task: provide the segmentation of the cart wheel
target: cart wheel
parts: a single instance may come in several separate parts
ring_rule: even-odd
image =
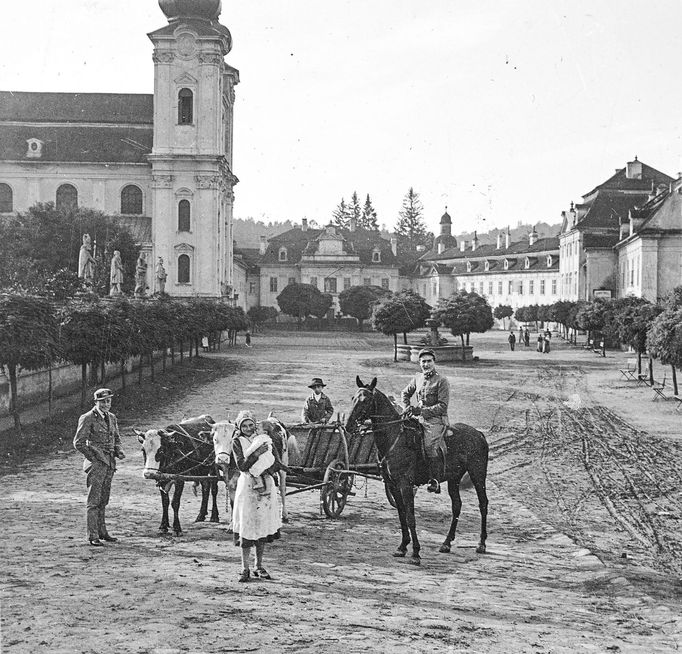
[[[327,466],[323,481],[327,484],[320,490],[320,498],[325,514],[331,518],[336,518],[340,516],[346,503],[347,498],[352,488],[354,481],[354,474],[347,472],[347,465],[339,459],[335,459]]]

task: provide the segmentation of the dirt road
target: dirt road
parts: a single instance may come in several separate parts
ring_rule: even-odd
[[[149,409],[141,416],[120,415],[128,458],[116,473],[109,513],[110,530],[122,540],[99,550],[86,546],[84,531],[84,480],[78,456],[67,448],[28,461],[0,477],[0,505],[4,514],[1,652],[161,654],[240,651],[335,652],[671,652],[682,647],[682,566],[680,418],[672,406],[651,401],[650,391],[618,379],[622,354],[601,358],[557,342],[550,354],[505,350],[504,334],[491,334],[473,341],[481,361],[466,365],[440,365],[452,383],[451,416],[486,431],[490,444],[488,554],[476,555],[479,520],[475,492],[463,490],[464,508],[452,554],[436,553],[449,524],[449,498],[419,492],[416,498],[423,562],[420,569],[390,555],[399,542],[398,521],[377,481],[357,489],[337,522],[320,516],[318,493],[305,493],[289,498],[292,520],[283,530],[283,539],[266,550],[266,564],[275,579],[238,585],[239,554],[224,523],[193,523],[200,502],[186,491],[181,514],[185,535],[159,537],[160,504],[154,483],[141,479],[142,461],[129,427],[161,426],[191,415],[210,413],[216,420],[247,406],[264,416],[272,408],[284,419],[295,423],[311,376],[322,376],[338,409],[347,410],[357,374],[368,380],[377,375],[383,391],[396,394],[415,370],[415,364],[392,364],[389,340],[375,335],[270,335],[254,337],[254,347],[213,355],[235,359],[235,372],[217,381],[189,388],[181,399]]]

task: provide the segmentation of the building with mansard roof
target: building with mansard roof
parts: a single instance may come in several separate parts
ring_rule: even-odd
[[[583,201],[562,213],[562,226],[559,240],[561,297],[565,300],[590,300],[598,293],[612,294],[616,292],[618,264],[618,256],[614,246],[620,241],[620,224],[627,221],[630,211],[648,202],[650,198],[673,182],[672,178],[640,161],[636,158],[624,167],[616,170],[615,174],[583,196]]]
[[[656,192],[653,188],[649,198],[641,206],[630,209],[627,218],[621,221],[618,241],[614,247],[617,264],[616,289],[617,297],[638,296],[653,302],[664,297],[675,287],[682,285],[682,178]]]
[[[399,290],[403,285],[401,281],[396,238],[384,239],[379,232],[356,227],[353,219],[349,229],[341,229],[330,224],[320,229],[309,228],[307,220],[303,219],[302,224],[269,239],[262,237],[257,255],[252,249],[236,248],[235,259],[244,263],[243,270],[238,270],[236,280],[240,306],[242,288],[245,295],[245,306],[269,306],[278,307],[276,299],[286,285],[293,283],[311,284],[323,292],[331,294],[334,300],[333,311],[339,311],[338,296],[342,291],[352,286],[367,285],[377,286],[393,291]]]
[[[233,109],[239,72],[224,61],[233,44],[229,30],[218,22],[221,0],[158,0],[169,24],[147,35],[153,44],[154,94],[0,92],[0,216],[25,211],[37,202],[54,202],[59,210],[83,206],[118,216],[138,240],[149,264],[147,283],[151,292],[157,291],[153,271],[157,257],[163,257],[168,275],[165,289],[170,295],[231,297],[234,281],[232,235],[233,189],[238,180],[232,171]]]
[[[419,261],[412,277],[412,287],[433,306],[440,299],[460,290],[473,291],[486,298],[491,306],[509,305],[513,308],[535,304],[551,304],[559,300],[559,243],[556,237],[540,239],[533,227],[527,240],[512,242],[509,230],[498,234],[495,244],[480,245],[476,236],[470,242],[460,241],[459,246],[437,252],[432,251],[424,255]]]

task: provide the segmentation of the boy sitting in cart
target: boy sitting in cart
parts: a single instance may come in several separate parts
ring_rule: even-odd
[[[323,424],[328,423],[333,414],[333,408],[330,399],[321,390],[326,386],[320,378],[313,378],[311,383],[308,387],[313,391],[305,402],[302,412],[302,423]]]

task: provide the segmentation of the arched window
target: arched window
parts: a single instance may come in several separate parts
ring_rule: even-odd
[[[8,184],[0,183],[0,213],[8,213],[13,211],[13,193],[11,188]]]
[[[190,232],[190,202],[186,199],[181,199],[178,204],[178,231],[183,232]]]
[[[190,259],[189,255],[185,254],[181,254],[178,258],[178,283],[182,284],[186,284],[190,283]]]
[[[279,261],[283,262],[287,261],[287,250],[284,246],[279,249]]]
[[[489,261],[485,261],[485,263],[484,267],[486,272],[489,271],[490,267],[490,263]]]
[[[178,124],[193,124],[193,94],[191,90],[186,88],[184,88],[179,91],[178,98]]]
[[[381,254],[379,249],[374,249],[372,253],[372,262],[381,262]]]
[[[143,212],[142,192],[140,188],[135,185],[126,185],[121,192],[121,214],[128,214],[141,215]]]
[[[530,267],[530,261],[529,257],[526,257],[525,260],[524,265],[526,269],[529,269]]]
[[[509,265],[509,261],[506,259],[504,259],[504,269],[507,270],[508,270]]]
[[[64,184],[59,186],[56,192],[56,209],[59,211],[71,211],[78,208],[78,194],[76,188],[70,184]]]
[[[467,272],[471,272],[472,268],[472,265],[470,261],[467,261],[466,266]]]
[[[547,267],[552,267],[553,261],[552,257],[551,255],[547,255],[546,264],[547,262]]]

